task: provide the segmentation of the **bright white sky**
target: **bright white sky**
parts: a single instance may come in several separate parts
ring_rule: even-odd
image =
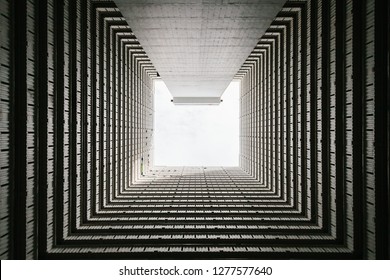
[[[222,96],[223,102],[219,105],[174,105],[171,101],[172,97],[168,89],[163,81],[155,81],[155,112],[154,155],[154,164],[157,166],[239,166],[239,152],[239,82],[232,82],[228,87]]]

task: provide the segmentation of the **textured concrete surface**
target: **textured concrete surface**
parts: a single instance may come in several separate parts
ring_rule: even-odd
[[[165,83],[174,97],[220,97],[274,18],[285,2],[285,0],[168,0],[114,0],[153,63]]]

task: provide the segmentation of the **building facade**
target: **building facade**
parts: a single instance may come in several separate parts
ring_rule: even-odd
[[[254,258],[389,259],[389,245],[389,2],[371,0],[287,1],[234,77],[241,80],[240,111],[240,166],[235,168],[219,167],[159,167],[153,165],[153,80],[161,77],[114,1],[80,0],[15,1],[1,0],[1,66],[0,171],[1,192],[0,225],[0,259],[159,258]]]

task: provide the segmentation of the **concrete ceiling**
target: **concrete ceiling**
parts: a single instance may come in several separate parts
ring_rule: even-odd
[[[115,0],[118,7],[167,86],[174,98],[188,97],[195,103],[194,98],[203,97],[218,99],[227,87],[240,67],[256,45],[286,1],[282,0]]]

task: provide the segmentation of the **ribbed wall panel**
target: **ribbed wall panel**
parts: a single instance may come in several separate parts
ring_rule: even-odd
[[[47,76],[48,85],[47,116],[47,165],[47,238],[47,249],[50,250],[54,244],[54,193],[53,189],[54,181],[54,63],[55,59],[54,56],[55,52],[54,47],[54,28],[55,24],[54,9],[54,0],[49,0],[47,4],[47,41],[48,61],[47,65],[48,69]]]
[[[70,8],[69,1],[65,0],[64,3],[64,128],[64,135],[63,142],[64,140],[63,173],[64,182],[63,185],[63,237],[64,239],[70,232],[69,220],[70,218],[70,190],[69,186],[71,181],[70,175],[71,137],[70,130],[71,132],[70,119],[71,110],[70,83],[70,75],[71,71],[70,54],[71,44],[70,37],[72,36],[71,32],[70,21]]]
[[[345,158],[345,176],[344,174],[346,196],[345,197],[346,218],[348,221],[345,234],[347,240],[346,242],[348,247],[352,247],[354,239],[353,220],[353,82],[353,53],[352,49],[353,43],[353,0],[347,0],[346,3],[344,12],[345,16],[345,90],[345,148],[344,152]]]
[[[36,84],[36,50],[37,50],[35,41],[36,37],[35,29],[36,18],[35,20],[36,11],[33,3],[27,0],[27,23],[26,21],[27,29],[27,107],[27,137],[26,158],[27,162],[26,185],[26,259],[34,259],[36,251],[36,203],[36,159],[35,155],[36,151],[36,131],[37,127],[36,120],[36,97],[35,92]]]
[[[364,80],[365,80],[364,99],[364,138],[364,164],[365,168],[364,173],[364,193],[366,201],[365,204],[365,225],[367,229],[366,234],[367,258],[371,259],[375,259],[376,247],[375,212],[375,188],[376,184],[375,177],[375,97],[375,58],[374,54],[375,46],[375,1],[371,0],[367,0],[365,10],[366,14],[365,25],[365,38],[364,42],[365,48],[364,56],[365,62],[365,66],[364,71],[365,75]]]
[[[91,70],[92,69],[91,64],[92,63],[91,58],[92,49],[91,40],[91,1],[86,1],[85,6],[83,13],[84,21],[84,26],[86,26],[81,28],[86,31],[83,34],[85,47],[84,45],[85,66],[86,68],[83,75],[86,76],[84,80],[86,92],[86,95],[84,99],[84,118],[83,116],[84,124],[84,141],[85,157],[86,166],[83,171],[85,174],[85,185],[86,192],[85,207],[83,210],[83,215],[84,219],[88,216],[87,213],[91,213],[92,206],[91,203],[91,197],[92,193],[91,189],[97,185],[92,185],[93,180],[92,178],[94,175],[92,168],[95,163],[92,163],[96,149],[94,149],[93,142],[93,127],[92,112],[95,108],[92,108],[92,83],[91,79],[92,75]]]
[[[311,90],[311,83],[312,75],[311,71],[312,67],[312,57],[313,55],[310,50],[311,50],[312,39],[311,35],[313,31],[311,24],[311,9],[312,3],[308,0],[306,12],[302,14],[306,14],[306,18],[303,17],[301,22],[305,27],[302,26],[302,31],[305,32],[306,30],[306,38],[303,37],[306,42],[306,46],[304,43],[302,46],[306,50],[302,54],[303,62],[306,58],[306,65],[302,65],[306,68],[306,72],[301,73],[303,81],[303,88],[306,95],[304,99],[303,97],[302,103],[306,109],[303,113],[303,117],[304,117],[306,121],[305,125],[306,129],[306,134],[304,134],[302,138],[306,140],[306,146],[301,148],[304,148],[305,155],[303,159],[307,168],[304,172],[307,178],[303,177],[302,180],[306,180],[306,184],[307,194],[307,202],[306,207],[307,215],[311,220],[312,216],[312,206],[311,202],[314,195],[312,192],[312,186],[313,182],[312,173],[312,163],[314,160],[312,157],[313,148],[311,144],[313,140],[311,136],[314,132],[312,130],[313,125],[312,114],[313,95],[314,95]]]
[[[328,119],[329,125],[329,161],[329,201],[329,205],[328,216],[329,214],[330,231],[333,236],[336,236],[336,210],[337,212],[336,203],[336,181],[341,179],[336,178],[336,151],[336,127],[336,106],[339,106],[336,103],[336,1],[330,1],[329,30],[330,34],[329,39],[330,39],[329,50],[329,108],[329,115]]]
[[[312,166],[316,169],[317,177],[317,188],[317,213],[319,224],[322,228],[323,224],[323,183],[322,148],[322,138],[323,134],[322,125],[323,97],[322,90],[322,69],[323,65],[322,60],[322,40],[323,42],[322,33],[322,0],[318,0],[317,3],[317,32],[316,36],[317,40],[316,46],[317,46],[316,69],[316,73],[317,81],[315,85],[317,95],[316,106],[317,109],[315,114],[317,131],[316,132],[316,159],[315,166]]]
[[[76,50],[75,57],[76,55],[75,68],[76,72],[75,75],[76,91],[73,93],[75,106],[74,110],[75,112],[75,117],[73,125],[73,129],[76,135],[76,141],[73,143],[75,152],[75,162],[74,160],[76,175],[76,185],[72,186],[74,191],[72,199],[75,201],[76,209],[71,209],[76,212],[76,221],[73,220],[72,222],[76,228],[80,226],[81,222],[81,206],[82,208],[81,199],[81,190],[86,187],[85,182],[86,175],[83,171],[83,168],[86,168],[85,155],[83,147],[83,135],[84,129],[83,123],[84,119],[82,116],[84,107],[82,107],[85,103],[82,104],[82,99],[87,93],[81,91],[85,88],[83,82],[85,82],[83,75],[85,70],[82,63],[84,52],[84,45],[82,45],[82,28],[86,28],[86,26],[82,26],[82,17],[87,16],[82,13],[82,0],[75,0],[76,2],[75,20],[76,24],[75,36],[76,44]]]
[[[11,113],[10,98],[13,62],[11,54],[11,6],[7,0],[1,2],[1,145],[1,235],[0,254],[2,259],[13,258],[11,243],[18,244],[18,236],[25,237],[25,250],[18,249],[19,258],[31,259],[49,254],[58,243],[71,237],[75,228],[79,227],[100,210],[100,206],[109,203],[107,193],[115,194],[115,190],[124,190],[141,177],[140,170],[148,170],[152,165],[150,161],[151,157],[153,132],[153,78],[156,72],[142,49],[122,18],[122,24],[126,29],[126,36],[133,39],[124,44],[122,36],[116,37],[117,29],[110,23],[121,16],[114,4],[106,1],[56,1],[48,0],[46,5],[39,5],[33,1],[26,1],[26,91],[26,103],[16,106],[26,106],[26,144],[24,153],[26,157],[25,233],[11,238],[12,228],[11,218],[13,214],[9,172]],[[46,125],[47,135],[46,148],[39,147],[40,136],[38,127],[42,128],[41,110],[46,110],[47,118]],[[47,187],[39,176],[45,169],[38,171],[41,150],[48,153],[45,159]],[[46,244],[37,244],[38,217],[46,217],[45,230],[46,235],[38,240]],[[45,94],[37,90],[46,79],[47,85],[47,107],[40,107],[38,103]],[[47,71],[38,68],[46,65],[42,58],[38,44],[47,44]],[[38,205],[37,188],[46,190],[46,203]],[[44,7],[47,18],[38,22],[36,17]],[[130,143],[132,128],[139,134],[131,148]],[[46,27],[42,26],[47,20],[47,36],[38,36]],[[129,172],[131,160],[135,161],[133,173]],[[104,194],[99,196],[102,183],[106,185]],[[113,11],[117,14],[117,18],[105,14]],[[134,115],[134,123],[130,122],[130,115]],[[44,248],[48,251],[38,252],[38,248]],[[135,79],[129,81],[132,72]],[[134,46],[137,52],[130,52]],[[39,74],[47,72],[46,77]],[[41,192],[39,202],[43,201]]]
[[[342,241],[349,250],[364,258],[375,258],[378,246],[375,219],[375,210],[380,187],[376,185],[375,166],[376,162],[375,145],[375,95],[375,1],[363,1],[362,5],[347,1],[288,1],[235,77],[241,78],[240,135],[240,167],[250,174],[258,167],[259,182],[272,189],[275,185],[287,199],[335,240]],[[260,141],[260,153],[251,153],[251,142],[256,143],[257,139],[248,129],[248,124],[258,122]],[[263,47],[259,62],[259,73],[250,63],[253,57],[259,53]],[[358,39],[354,38],[354,31],[360,24],[364,27]],[[251,90],[251,80],[258,81],[258,92]],[[279,33],[282,40],[280,45],[272,35]],[[358,147],[362,147],[362,162],[358,158]],[[354,131],[362,128],[362,135]],[[358,183],[353,181],[361,175]],[[273,71],[274,66],[281,72]],[[363,107],[359,113],[359,103]],[[278,30],[282,24],[286,27]],[[257,96],[252,98],[253,91]]]

